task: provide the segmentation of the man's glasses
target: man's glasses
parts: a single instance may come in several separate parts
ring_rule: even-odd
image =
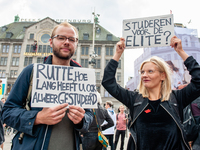
[[[146,71],[146,74],[150,75],[148,74],[153,74],[157,71],[159,70],[145,70],[147,71],[143,70],[139,70],[139,74],[142,75],[144,75]]]
[[[78,38],[72,37],[67,37],[63,35],[56,35],[52,37],[52,39],[57,38],[57,40],[64,43],[67,39],[68,39],[70,43],[74,43],[78,41]]]

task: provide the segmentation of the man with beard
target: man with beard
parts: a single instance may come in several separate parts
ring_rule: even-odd
[[[78,106],[74,106],[70,105],[69,108],[65,108],[69,105],[66,103],[62,104],[49,108],[30,108],[30,112],[23,108],[28,94],[28,90],[29,86],[31,73],[33,68],[33,63],[24,69],[19,76],[14,85],[4,106],[2,113],[2,117],[5,123],[10,126],[19,131],[13,140],[12,144],[12,149],[15,150],[23,149],[36,150],[42,149],[43,150],[79,150],[79,132],[85,132],[88,130],[89,126],[92,121],[92,114],[90,110],[84,109]],[[71,59],[77,47],[78,41],[78,32],[76,28],[70,24],[65,22],[56,26],[53,30],[50,41],[50,45],[53,50],[53,55],[45,58],[44,63],[47,64],[60,65],[67,66],[80,67],[80,65]],[[23,137],[20,136],[20,133],[24,133]]]

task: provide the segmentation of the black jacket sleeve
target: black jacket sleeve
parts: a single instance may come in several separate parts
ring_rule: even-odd
[[[101,126],[101,127],[103,131],[106,130],[106,129],[111,127],[114,126],[114,123],[112,119],[108,113],[107,110],[103,108],[102,111],[102,112],[104,115],[105,119],[107,122],[108,123]]]
[[[102,82],[103,87],[115,98],[121,102],[129,108],[132,106],[133,106],[134,101],[138,95],[138,92],[134,91],[129,91],[126,89],[122,87],[118,84],[117,83],[115,77],[116,71],[118,66],[118,62],[113,59],[111,59],[104,70],[104,74]]]
[[[181,107],[180,109],[182,110],[184,108],[194,100],[198,97],[200,96],[200,67],[196,60],[191,56],[187,58],[184,63],[187,68],[188,71],[191,76],[191,80],[189,84],[187,86],[180,90],[178,90],[172,91],[175,93],[177,100]]]

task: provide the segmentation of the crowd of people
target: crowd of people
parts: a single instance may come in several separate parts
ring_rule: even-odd
[[[128,127],[130,133],[127,146],[127,150],[187,150],[191,149],[184,129],[181,123],[183,122],[183,109],[191,102],[195,119],[198,124],[200,123],[200,107],[199,103],[192,103],[196,99],[200,96],[200,66],[194,58],[190,56],[183,50],[181,40],[174,36],[171,39],[171,46],[179,55],[183,60],[192,78],[190,83],[182,89],[176,90],[172,88],[177,87],[178,81],[176,86],[171,86],[171,69],[175,74],[176,70],[171,67],[162,59],[155,56],[143,62],[140,67],[140,79],[139,88],[134,91],[130,91],[117,84],[115,77],[116,72],[120,58],[124,51],[125,47],[125,39],[121,38],[117,44],[115,54],[105,68],[102,83],[103,87],[116,99],[122,103],[117,114],[113,109],[112,102],[107,101],[104,109],[101,105],[101,96],[98,97],[98,109],[83,109],[82,107],[69,105],[66,103],[56,106],[48,108],[32,108],[29,103],[24,103],[30,98],[29,91],[31,80],[31,76],[33,68],[33,64],[25,67],[17,79],[5,103],[1,109],[1,121],[0,128],[2,132],[0,136],[1,146],[5,140],[3,130],[3,123],[13,128],[18,131],[12,141],[12,150],[61,150],[65,149],[72,150],[80,150],[81,141],[83,150],[93,150],[108,149],[103,147],[98,138],[98,131],[101,130],[108,140],[111,150],[116,150],[120,135],[121,141],[120,150],[124,150],[124,138]],[[66,66],[81,67],[79,64],[71,59],[78,45],[78,32],[76,28],[67,22],[63,22],[54,28],[50,40],[50,45],[53,50],[53,55],[49,56],[44,59],[44,64],[49,64]],[[129,116],[123,112],[126,106],[129,110]]]

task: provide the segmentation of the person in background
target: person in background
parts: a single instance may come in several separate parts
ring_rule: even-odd
[[[114,123],[114,126],[111,127],[107,129],[102,132],[106,137],[108,139],[110,147],[111,147],[111,150],[114,150],[113,138],[115,130],[116,124],[116,115],[113,109],[112,108],[112,102],[110,101],[106,101],[105,108],[107,109],[108,113],[112,119]],[[103,147],[103,150],[105,150],[108,148]],[[103,126],[106,122],[105,120],[104,123],[102,124]]]
[[[193,116],[195,120],[195,122],[199,127],[200,125],[200,97],[199,97],[191,103],[191,108]],[[200,126],[199,129],[198,136],[194,142],[193,140],[191,146],[192,144],[192,150],[200,150]]]
[[[179,68],[175,67],[173,63],[171,62],[173,61],[166,61],[169,66],[172,73],[171,85],[172,87],[170,88],[174,89],[178,89],[179,86],[183,84],[182,77],[181,73],[179,72]]]
[[[83,133],[82,144],[83,150],[102,150],[103,146],[99,141],[98,138],[98,129],[96,121],[94,114],[93,115],[93,121],[90,126],[87,133]],[[112,119],[105,108],[104,108],[100,105],[102,102],[101,97],[99,93],[97,93],[97,99],[98,103],[97,104],[98,108],[93,110],[95,110],[95,111],[98,124],[100,126],[100,130],[103,131],[106,129],[111,127],[114,126],[113,120]],[[107,123],[101,126],[101,125],[104,121],[104,119]]]
[[[0,117],[0,146],[2,150],[3,150],[4,142],[5,142],[4,131],[3,122],[1,116]],[[5,101],[5,98],[3,97],[0,102],[0,114],[1,114],[4,103],[3,101]]]
[[[200,97],[199,97],[193,101],[190,105],[191,106],[186,106],[190,108],[191,112],[191,115],[193,115],[188,117],[193,117],[189,119],[191,119],[194,118],[195,122],[194,121],[195,125],[197,125],[191,129],[194,129],[191,131],[196,132],[196,131],[199,133],[195,134],[192,134],[192,132],[190,136],[189,134],[188,140],[189,138],[189,143],[192,149],[193,150],[200,150]],[[180,89],[181,89],[187,86],[187,84],[185,84],[181,86]],[[184,118],[186,119],[184,121],[188,122],[188,118]],[[193,122],[190,122],[191,127]],[[187,130],[187,129],[188,128],[184,129]],[[186,113],[185,110],[184,112]],[[187,108],[186,110],[188,110]]]
[[[125,42],[124,38],[120,38],[120,41],[116,45],[116,51],[113,57],[107,65],[104,71],[104,74],[102,82],[102,86],[115,98],[121,102],[130,109],[131,121],[129,128],[131,135],[128,142],[127,149],[128,150],[190,150],[190,148],[186,136],[182,123],[183,119],[183,109],[195,99],[200,96],[200,67],[196,60],[192,56],[188,56],[186,52],[182,48],[182,41],[175,36],[172,36],[170,44],[183,60],[185,65],[190,73],[191,77],[192,77],[190,83],[184,88],[180,90],[171,90],[171,74],[169,66],[164,60],[156,56],[154,56],[147,60],[142,63],[139,70],[140,76],[140,81],[137,90],[133,91],[129,91],[120,86],[116,81],[115,76],[118,65],[118,62],[125,48]]]
[[[124,148],[124,141],[126,129],[127,121],[128,121],[127,118],[126,114],[124,112],[124,107],[122,104],[119,108],[119,112],[120,111],[116,116],[116,130],[115,139],[114,146],[114,150],[116,150],[118,141],[119,139],[120,134],[121,136],[121,143],[120,150],[123,150]]]
[[[23,69],[15,82],[4,106],[2,112],[2,117],[4,122],[9,126],[17,130],[18,132],[12,141],[12,150],[29,150],[27,149],[36,150],[80,150],[80,141],[79,132],[87,132],[88,129],[93,119],[92,113],[90,109],[84,109],[81,107],[73,105],[68,106],[68,103],[63,103],[59,105],[53,107],[45,108],[36,108],[30,107],[29,111],[24,108],[24,103],[26,100],[30,83],[30,79],[33,68],[33,63]],[[78,63],[71,59],[77,47],[78,43],[78,33],[77,28],[66,22],[61,22],[63,23],[56,25],[52,31],[51,38],[49,39],[50,45],[53,49],[53,54],[45,58],[45,64],[53,65],[68,66],[77,67],[81,67]]]

